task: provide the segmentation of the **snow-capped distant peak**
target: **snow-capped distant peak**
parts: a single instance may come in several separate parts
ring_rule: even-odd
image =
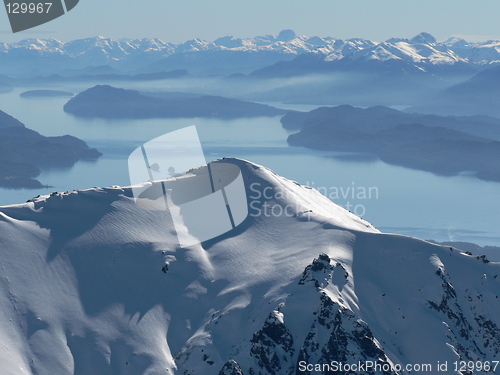
[[[410,43],[415,44],[419,43],[420,44],[435,44],[437,41],[435,37],[434,37],[430,34],[426,32],[423,32],[419,34],[411,39],[410,38]]]
[[[400,42],[404,42],[409,43],[409,40],[406,38],[401,38],[393,37],[395,38],[391,38],[387,40],[386,39],[386,43],[394,44]]]
[[[290,29],[286,29],[288,30],[282,30],[278,35],[276,39],[279,41],[285,42],[289,42],[296,38],[298,38],[297,37],[296,33],[292,30]]]
[[[200,39],[195,39],[179,44],[168,43],[158,39],[113,39],[100,36],[70,41],[65,43],[53,39],[45,40],[36,39],[0,44],[0,50],[7,64],[2,65],[21,75],[30,70],[26,65],[39,70],[41,65],[51,74],[57,73],[61,66],[71,69],[80,69],[88,66],[109,65],[124,71],[134,71],[140,69],[164,70],[167,65],[162,60],[174,55],[191,54],[192,58],[185,62],[183,69],[193,66],[195,70],[205,71],[205,67],[199,68],[201,61],[196,60],[196,54],[208,56],[215,70],[227,70],[227,50],[237,53],[262,53],[263,59],[256,58],[254,67],[243,66],[241,70],[259,69],[298,55],[310,53],[323,56],[326,62],[346,58],[350,60],[371,61],[402,60],[411,64],[419,64],[416,69],[426,69],[425,64],[437,65],[461,63],[482,66],[500,61],[500,41],[494,41],[470,43],[462,39],[449,39],[444,42],[438,42],[431,34],[423,32],[409,40],[404,38],[393,38],[381,43],[359,38],[353,38],[345,40],[327,37],[307,36],[299,36],[292,30],[283,30],[278,34],[244,38],[238,38],[230,36],[222,37],[210,42]],[[22,65],[18,69],[16,64],[22,60]],[[26,54],[33,58],[26,62]],[[175,64],[179,65],[183,59],[179,59]],[[237,70],[240,66],[232,68]]]
[[[240,38],[235,38],[232,36],[225,36],[227,37],[222,37],[215,40],[213,44],[221,46],[228,48],[235,48],[242,47],[244,44],[242,39]]]

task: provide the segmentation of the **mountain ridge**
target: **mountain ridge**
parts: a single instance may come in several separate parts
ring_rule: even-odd
[[[290,112],[281,119],[284,128],[300,131],[288,136],[288,144],[292,146],[301,146],[313,149],[345,152],[364,153],[375,155],[385,162],[414,169],[427,171],[441,175],[455,175],[469,170],[478,178],[490,181],[499,181],[500,173],[496,161],[500,155],[500,144],[499,119],[482,117],[424,115],[415,113],[408,113],[381,106],[363,109],[345,105],[334,107],[322,107],[306,113]]]
[[[452,38],[439,42],[429,34],[422,33],[410,39],[394,38],[379,42],[357,38],[343,40],[329,37],[307,36],[297,35],[291,30],[283,30],[278,36],[270,35],[246,38],[221,37],[212,42],[196,39],[177,44],[165,42],[157,38],[131,39],[116,39],[101,37],[95,37],[75,40],[64,43],[55,39],[26,39],[13,43],[0,43],[0,64],[6,72],[22,75],[34,75],[30,72],[50,70],[49,63],[58,67],[49,73],[55,73],[62,68],[78,69],[90,66],[109,65],[113,67],[130,71],[147,72],[156,72],[166,70],[161,66],[168,66],[167,70],[182,69],[182,59],[176,62],[176,56],[195,54],[212,63],[221,64],[225,55],[230,52],[236,57],[242,54],[252,63],[243,70],[233,71],[247,73],[283,60],[290,60],[299,55],[306,53],[318,54],[326,61],[334,61],[350,56],[356,59],[396,60],[402,59],[418,66],[428,68],[444,66],[462,65],[470,70],[477,69],[500,62],[499,41],[491,41],[472,43],[462,39]],[[8,64],[16,61],[22,63],[23,73]],[[30,56],[32,61],[20,61],[20,58]],[[196,66],[197,71],[202,71],[202,66]],[[256,59],[255,54],[262,56]]]
[[[264,203],[291,207],[287,216],[250,216],[240,228],[202,244],[179,249],[168,215],[158,211],[145,211],[134,204],[130,188],[99,188],[36,198],[24,205],[0,207],[0,250],[5,267],[0,268],[0,299],[3,312],[0,316],[0,355],[5,375],[44,373],[102,374],[107,375],[164,373],[197,375],[240,374],[282,375],[308,372],[297,370],[300,362],[318,364],[340,361],[347,363],[372,360],[376,363],[398,365],[460,360],[493,360],[498,354],[499,264],[467,255],[450,248],[403,236],[383,234],[368,223],[331,202],[317,191],[281,177],[265,167],[228,157],[213,163],[230,163],[240,167],[247,189],[254,183],[252,193],[268,188],[277,193]],[[358,371],[363,375],[418,373],[391,370],[385,371]]]

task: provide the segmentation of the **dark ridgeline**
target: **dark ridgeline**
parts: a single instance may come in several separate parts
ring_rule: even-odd
[[[20,96],[22,98],[42,98],[63,97],[73,97],[74,95],[73,93],[65,91],[55,90],[49,90],[43,89],[41,90],[29,90],[21,93]]]
[[[293,146],[301,146],[313,149],[372,154],[377,156],[384,162],[409,168],[427,171],[442,175],[456,175],[461,172],[474,172],[477,177],[485,180],[500,181],[500,141],[500,120],[484,116],[458,117],[407,113],[381,106],[363,109],[345,105],[336,107],[323,107],[307,113],[290,112],[282,118],[282,123],[285,128],[301,131],[288,137],[288,143]]]
[[[136,119],[159,118],[175,118],[208,117],[227,119],[246,117],[275,116],[284,115],[286,111],[266,105],[215,96],[198,95],[194,96],[181,94],[162,97],[146,95],[135,90],[129,90],[103,85],[98,85],[80,93],[70,100],[64,107],[65,111],[79,117],[119,119],[130,118]]]
[[[487,115],[500,117],[500,66],[495,66],[491,68],[483,70],[467,80],[451,86],[419,102],[415,108],[420,112],[434,113],[446,115],[452,114],[459,115],[470,115],[479,113]]]
[[[38,188],[43,187],[42,183],[35,178],[41,173],[41,169],[54,167],[67,168],[71,167],[78,161],[84,159],[98,159],[102,154],[94,148],[90,148],[84,141],[69,135],[53,137],[46,137],[24,126],[21,122],[0,110],[0,187],[15,188]]]

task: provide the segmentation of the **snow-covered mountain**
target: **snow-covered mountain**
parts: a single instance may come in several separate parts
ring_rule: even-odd
[[[451,38],[440,43],[430,34],[422,33],[411,39],[393,38],[381,43],[357,38],[343,40],[329,37],[307,36],[296,35],[292,30],[283,30],[278,36],[270,35],[242,39],[229,36],[222,37],[212,42],[196,39],[179,44],[173,44],[157,39],[123,39],[117,40],[101,37],[88,38],[64,43],[55,39],[28,39],[15,43],[0,43],[0,65],[5,73],[18,73],[31,74],[57,72],[61,67],[74,69],[90,66],[108,65],[125,70],[136,70],[151,71],[157,69],[167,70],[186,68],[186,62],[200,57],[206,67],[215,69],[229,56],[234,59],[237,66],[242,65],[237,61],[243,57],[252,63],[241,66],[239,72],[247,72],[281,61],[291,60],[299,55],[307,53],[319,54],[324,61],[333,61],[348,57],[352,60],[402,60],[422,66],[452,66],[456,64],[475,67],[486,66],[500,62],[500,41],[492,41],[473,43],[457,38]],[[16,70],[12,63],[21,63],[23,70]],[[201,66],[195,65],[196,69],[200,70]]]
[[[3,375],[62,374],[91,375],[121,374],[238,375],[332,374],[337,372],[313,371],[309,366],[331,364],[336,361],[346,364],[374,363],[383,368],[353,371],[357,374],[417,374],[421,372],[398,370],[400,366],[430,364],[436,373],[437,362],[449,364],[444,374],[493,374],[493,371],[454,372],[453,361],[498,361],[500,349],[500,265],[481,257],[469,256],[454,249],[403,236],[382,234],[369,223],[336,205],[315,190],[286,179],[261,166],[235,159],[225,159],[215,162],[239,165],[246,185],[250,216],[237,228],[220,237],[189,248],[179,248],[170,216],[162,211],[147,211],[135,205],[130,188],[112,187],[38,197],[25,204],[0,208],[0,361]],[[199,170],[180,178],[189,179]]]

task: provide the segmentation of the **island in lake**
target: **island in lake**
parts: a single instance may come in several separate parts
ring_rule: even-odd
[[[36,179],[43,169],[57,167],[71,167],[79,160],[99,158],[102,154],[94,148],[90,148],[84,141],[69,135],[54,137],[46,137],[28,128],[21,122],[4,112],[0,110],[0,187],[9,188],[23,188],[32,189],[44,187],[42,183]]]
[[[20,95],[21,98],[40,98],[65,97],[73,97],[74,95],[73,93],[64,91],[56,90],[40,89],[42,90],[29,90],[22,93]]]
[[[293,146],[301,146],[313,149],[346,152],[366,153],[375,155],[385,162],[409,168],[427,171],[442,175],[456,175],[462,172],[471,172],[481,179],[500,182],[500,141],[500,120],[484,116],[461,117],[428,115],[406,113],[385,107],[374,107],[365,109],[348,106],[323,107],[307,113],[293,112],[286,115],[281,120],[284,127],[288,129],[296,129],[301,131],[288,137],[288,143]]]
[[[285,115],[286,111],[271,106],[216,96],[198,95],[174,95],[167,97],[153,96],[134,90],[128,90],[105,85],[97,85],[78,94],[67,102],[63,108],[66,112],[80,117],[118,119],[130,118],[135,119],[160,118],[179,118],[208,117],[230,119],[235,118]]]

